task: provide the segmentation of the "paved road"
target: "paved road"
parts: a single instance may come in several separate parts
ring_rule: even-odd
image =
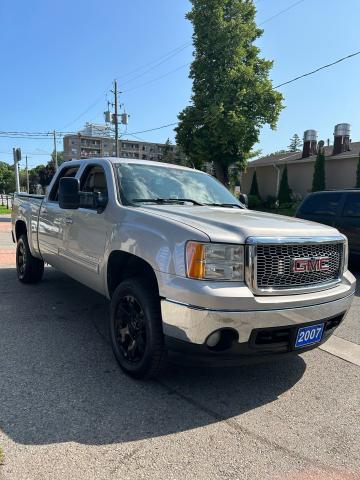
[[[14,268],[0,268],[0,445],[5,453],[5,463],[0,469],[1,480],[128,479],[274,479],[360,479],[360,447],[359,403],[360,368],[321,350],[316,350],[285,362],[230,369],[202,369],[171,365],[162,380],[147,383],[135,382],[122,374],[113,358],[108,339],[108,305],[106,300],[91,291],[52,269],[46,269],[44,281],[37,286],[23,286],[17,282]],[[358,336],[360,293],[358,292],[355,305],[343,327],[337,333],[345,338],[352,339],[355,328]]]

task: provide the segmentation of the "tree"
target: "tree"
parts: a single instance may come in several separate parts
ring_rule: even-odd
[[[312,186],[312,192],[320,191],[325,190],[325,162],[324,149],[319,147],[317,157],[315,162],[313,179]]]
[[[360,155],[359,153],[359,158],[358,163],[356,177],[356,183],[355,188],[360,188]]]
[[[58,151],[57,154],[57,165],[60,166],[64,161],[64,152],[62,151]],[[51,160],[55,166],[55,151],[53,151],[51,155]]]
[[[291,152],[296,152],[300,151],[302,146],[302,142],[300,138],[296,132],[290,140],[290,145],[288,146],[288,150]]]
[[[283,171],[281,180],[280,185],[279,192],[278,196],[279,204],[290,203],[291,203],[291,192],[292,192],[289,186],[288,179],[288,170],[286,165]]]
[[[0,193],[4,193],[6,194],[11,193],[15,191],[15,176],[13,167],[4,162],[0,162]]]
[[[257,179],[257,174],[255,169],[253,176],[250,190],[249,195],[254,196],[256,196],[260,198],[259,189]]]
[[[172,144],[171,140],[168,138],[165,144],[164,150],[163,153],[163,162],[168,163],[175,163],[175,158],[174,147]]]
[[[227,185],[229,180],[228,170],[231,164],[240,163],[242,171],[246,165],[246,155],[258,141],[261,127],[266,124],[275,128],[282,106],[282,95],[273,88],[269,75],[273,62],[260,58],[260,49],[254,44],[264,31],[256,27],[255,18],[256,10],[252,0],[191,0],[192,9],[187,15],[194,28],[193,38],[195,49],[195,57],[190,70],[190,77],[193,81],[192,98],[191,105],[185,108],[179,115],[179,124],[176,129],[177,141],[193,165],[201,168],[204,162],[213,162],[217,178]]]

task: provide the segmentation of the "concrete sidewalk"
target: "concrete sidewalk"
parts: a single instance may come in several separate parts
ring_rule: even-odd
[[[11,233],[11,215],[0,215],[0,268],[3,267],[15,266],[15,245],[12,240]]]

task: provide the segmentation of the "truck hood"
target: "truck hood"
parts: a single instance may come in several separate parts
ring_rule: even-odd
[[[324,236],[336,236],[340,233],[334,228],[313,222],[295,218],[244,209],[200,206],[166,205],[151,205],[142,207],[142,210],[159,216],[163,216],[179,223],[185,224],[203,232],[214,242],[239,243],[244,243],[248,237],[254,236],[271,237],[301,237]]]

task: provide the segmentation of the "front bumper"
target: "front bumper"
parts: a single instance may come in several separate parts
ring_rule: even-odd
[[[229,329],[236,334],[238,344],[251,348],[251,339],[253,332],[258,330],[285,327],[294,331],[301,326],[324,321],[326,322],[334,318],[340,319],[339,324],[345,317],[350,307],[354,294],[352,293],[342,298],[334,301],[308,306],[302,306],[290,308],[280,308],[271,310],[241,311],[213,310],[182,304],[164,299],[161,303],[164,335],[168,338],[201,346],[205,346],[207,338],[217,330]],[[329,329],[330,334],[335,329]],[[261,347],[256,350],[261,351]]]

